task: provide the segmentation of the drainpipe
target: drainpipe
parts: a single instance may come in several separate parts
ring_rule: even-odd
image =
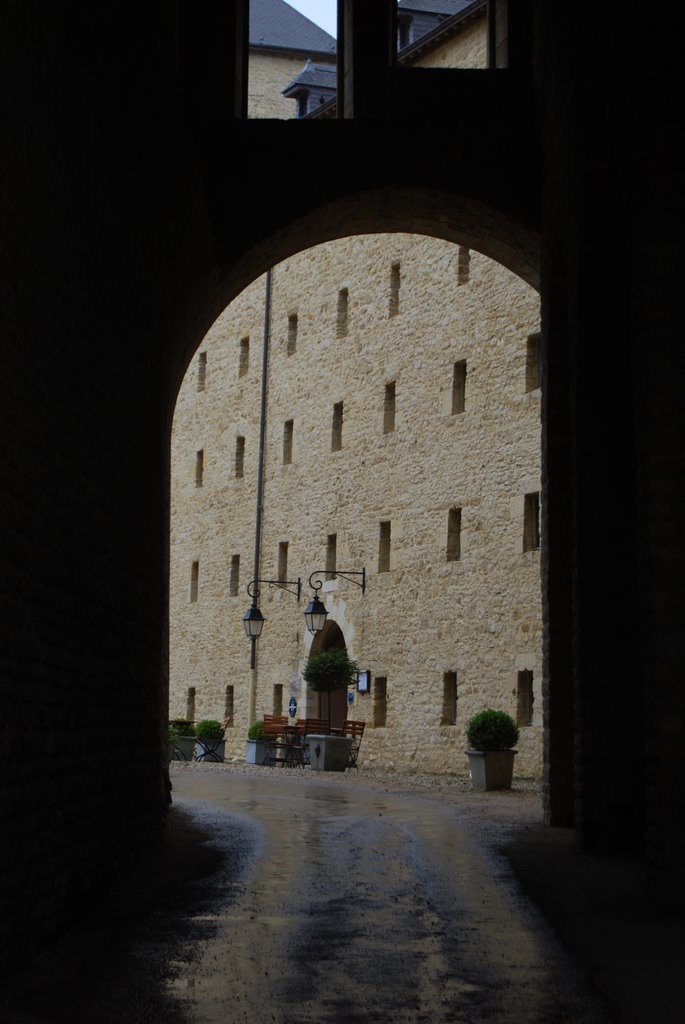
[[[267,412],[267,395],[271,310],[272,280],[272,268],[266,271],[264,314],[262,370],[260,405],[260,424],[255,531],[255,541],[252,579],[256,580],[260,579],[260,558],[263,511],[265,444]],[[257,681],[256,658],[256,638],[251,638],[248,718],[248,727],[253,724],[256,718],[256,691]]]

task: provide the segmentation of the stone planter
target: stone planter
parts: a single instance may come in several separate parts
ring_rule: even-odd
[[[247,764],[264,765],[267,760],[269,743],[265,740],[246,740],[246,757],[245,759]]]
[[[467,751],[473,789],[479,791],[510,789],[512,784],[514,757],[517,751],[512,749],[497,751]]]
[[[184,761],[192,761],[195,749],[196,739],[194,736],[182,736],[177,738],[171,751],[171,760]]]
[[[195,760],[199,762],[224,762],[225,742],[223,739],[219,740],[197,739],[195,749]]]
[[[343,771],[347,768],[353,739],[343,736],[319,735],[313,734],[306,737],[309,748],[310,764],[311,769],[317,771]]]

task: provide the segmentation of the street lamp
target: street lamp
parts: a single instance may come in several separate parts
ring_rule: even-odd
[[[339,570],[331,571],[325,569],[314,571],[309,578],[309,585],[315,591],[304,613],[307,629],[315,636],[323,630],[328,616],[328,611],[318,597],[318,592],[323,585],[323,581],[315,581],[313,577],[323,574],[328,574],[333,578],[339,576],[361,587],[363,594],[365,590],[365,569],[358,571]],[[350,577],[361,576],[361,583]]]
[[[253,641],[260,637],[265,619],[257,604],[259,593],[258,584],[263,583],[278,587],[296,596],[299,603],[301,592],[301,578],[296,581],[268,580],[264,579],[252,580],[247,586],[247,591],[252,600],[252,604],[243,617],[243,624],[246,636]]]

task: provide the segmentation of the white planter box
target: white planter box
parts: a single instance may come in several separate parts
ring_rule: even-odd
[[[317,771],[343,771],[347,768],[353,739],[343,736],[319,735],[313,734],[307,737],[307,742],[309,746],[310,764],[311,769]]]
[[[263,765],[266,763],[268,752],[268,743],[264,740],[246,740],[246,757],[245,759],[247,764]]]
[[[467,751],[473,789],[479,791],[502,789],[511,789],[514,757],[517,751],[513,749],[498,751]]]

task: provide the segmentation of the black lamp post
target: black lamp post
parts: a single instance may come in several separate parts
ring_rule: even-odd
[[[318,597],[318,591],[323,587],[323,581],[315,581],[313,577],[323,574],[328,574],[333,578],[340,576],[361,587],[363,594],[365,590],[365,568],[361,572],[336,570],[332,572],[324,569],[314,571],[309,578],[309,585],[315,591],[304,613],[307,629],[315,636],[323,630],[328,616],[328,611]],[[361,583],[350,577],[361,576]]]
[[[296,596],[299,603],[301,592],[301,578],[296,581],[268,580],[264,579],[252,580],[247,587],[247,592],[252,598],[252,604],[243,617],[243,624],[247,638],[255,641],[260,637],[265,619],[257,604],[259,593],[258,584],[263,583],[278,587]]]

